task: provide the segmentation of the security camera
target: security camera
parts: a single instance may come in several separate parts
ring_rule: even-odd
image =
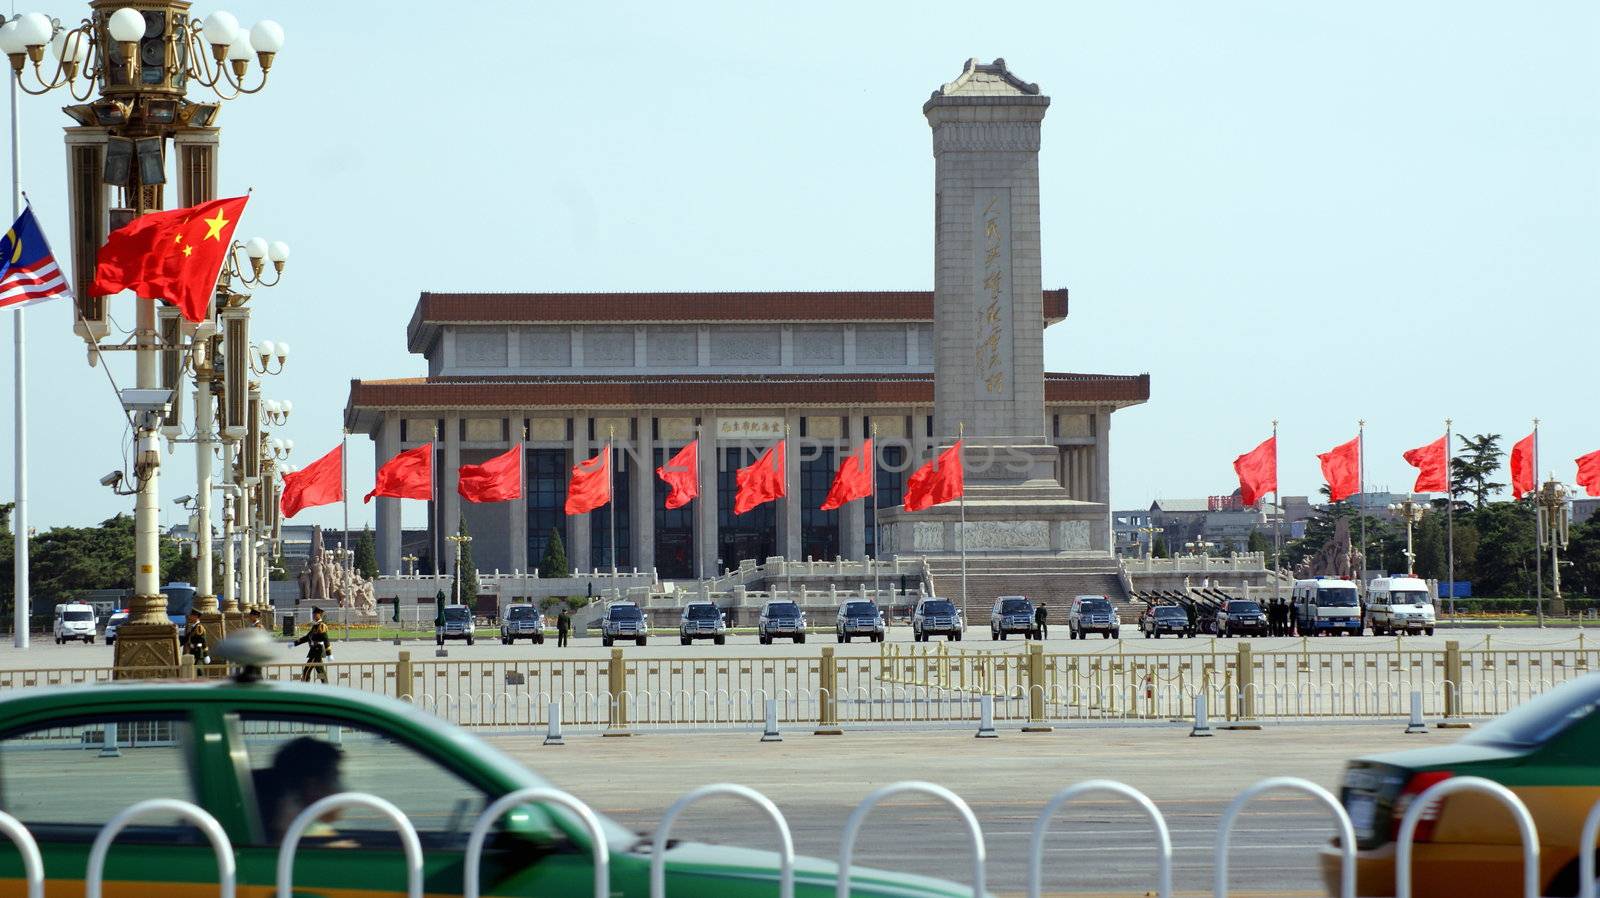
[[[166,412],[171,399],[172,391],[167,389],[130,388],[119,391],[123,409],[128,412],[144,412],[162,414]]]
[[[195,496],[189,495],[185,495],[171,500],[176,504],[181,506],[187,504],[193,500]]]
[[[99,483],[103,486],[114,488],[121,482],[124,476],[122,471],[118,470],[107,474],[99,479]]]

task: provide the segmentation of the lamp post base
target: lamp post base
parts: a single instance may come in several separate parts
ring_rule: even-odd
[[[170,623],[130,623],[124,624],[119,628],[115,645],[113,675],[115,679],[172,678],[177,675],[179,642],[177,627]]]

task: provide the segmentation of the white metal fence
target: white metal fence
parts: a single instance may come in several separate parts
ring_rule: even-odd
[[[1524,803],[1504,785],[1465,775],[1440,781],[1419,794],[1403,815],[1396,841],[1395,896],[1410,898],[1413,843],[1418,822],[1430,805],[1452,793],[1473,792],[1495,798],[1509,810],[1521,837],[1523,876],[1522,898],[1538,898],[1540,845],[1533,818]],[[461,894],[466,898],[480,898],[479,863],[491,829],[505,813],[522,804],[549,803],[566,807],[578,817],[591,843],[594,898],[610,896],[609,851],[597,815],[579,799],[554,788],[530,788],[508,794],[485,809],[472,828],[466,847]],[[1046,802],[1030,833],[1028,898],[1039,898],[1042,892],[1044,840],[1051,820],[1065,804],[1090,792],[1126,797],[1150,820],[1157,896],[1170,898],[1173,848],[1164,814],[1144,793],[1121,782],[1093,779],[1063,789]],[[1355,834],[1350,820],[1341,804],[1327,790],[1302,778],[1276,777],[1260,781],[1240,793],[1222,813],[1213,849],[1213,897],[1228,895],[1228,856],[1232,826],[1244,807],[1267,792],[1291,792],[1310,796],[1327,810],[1342,845],[1339,896],[1355,896]],[[89,855],[84,878],[87,898],[101,898],[105,859],[116,836],[136,818],[156,812],[179,815],[203,833],[217,858],[219,894],[232,898],[237,886],[233,848],[221,825],[206,811],[182,800],[154,799],[133,805],[116,815],[100,830]],[[839,847],[836,898],[848,898],[856,837],[871,810],[886,799],[909,793],[931,797],[952,808],[970,845],[972,895],[985,895],[986,842],[980,823],[967,802],[946,788],[927,782],[902,782],[879,788],[860,802],[846,822]],[[405,857],[409,897],[422,898],[423,850],[412,823],[392,803],[365,793],[341,793],[318,801],[301,812],[288,828],[275,867],[275,895],[286,898],[292,894],[294,861],[301,837],[313,822],[335,808],[364,807],[389,819],[398,830]],[[793,898],[795,852],[786,817],[770,799],[749,787],[725,783],[705,786],[684,795],[666,811],[652,838],[649,898],[667,898],[666,849],[673,822],[694,803],[712,796],[737,797],[751,803],[772,823],[778,836],[779,898]],[[19,820],[0,811],[0,832],[20,850],[28,898],[44,898],[45,868],[37,842]],[[1578,846],[1580,862],[1579,898],[1596,898],[1595,852],[1600,846],[1600,806],[1598,802],[1587,816]]]

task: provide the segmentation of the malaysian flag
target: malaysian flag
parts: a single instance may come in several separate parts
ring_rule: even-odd
[[[0,309],[19,307],[59,296],[72,297],[64,272],[59,267],[30,208],[25,209],[12,227],[0,241]]]

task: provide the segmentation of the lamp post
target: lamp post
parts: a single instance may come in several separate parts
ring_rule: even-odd
[[[1535,497],[1540,534],[1542,541],[1541,549],[1548,548],[1553,579],[1552,583],[1551,612],[1552,616],[1564,616],[1566,612],[1561,591],[1559,550],[1566,548],[1568,544],[1570,517],[1567,506],[1568,492],[1564,486],[1552,478],[1539,489]],[[1540,622],[1543,626],[1543,605],[1542,600],[1539,604]]]
[[[461,588],[462,582],[461,560],[464,544],[472,541],[473,537],[467,534],[459,532],[455,534],[446,536],[446,539],[455,544],[456,565],[454,590],[456,606],[462,604]]]
[[[416,567],[419,560],[418,556],[414,554],[407,554],[401,559],[406,563],[409,568],[409,575],[413,577],[417,575]]]
[[[1413,542],[1413,525],[1421,521],[1427,506],[1416,502],[1409,496],[1400,502],[1388,506],[1391,512],[1400,516],[1404,520],[1406,529],[1406,545],[1407,571],[1409,576],[1415,576],[1415,557]]]
[[[108,231],[165,206],[167,145],[174,144],[181,205],[192,205],[215,198],[217,132],[214,123],[220,102],[193,102],[186,95],[193,84],[225,101],[262,89],[284,38],[281,26],[262,20],[246,33],[231,14],[216,11],[202,22],[189,16],[189,0],[96,0],[89,0],[89,16],[72,27],[36,12],[20,16],[0,31],[0,49],[9,59],[13,88],[35,96],[62,89],[77,103],[63,108],[75,124],[66,129],[76,312],[74,330],[89,344],[91,365],[101,363],[104,352],[129,347],[100,344],[109,335],[107,299],[93,290],[96,253]],[[124,391],[124,409],[133,425],[136,450],[134,595],[115,647],[115,667],[178,668],[177,633],[166,615],[166,601],[160,591],[159,522],[160,425],[170,426],[178,415],[174,356],[185,326],[176,324],[165,336],[157,333],[156,299],[137,296],[134,340],[137,398]],[[252,60],[261,66],[259,81],[248,76]],[[188,333],[210,335],[207,321]],[[46,65],[46,45],[53,51],[55,65]],[[169,397],[164,403],[155,399],[161,390]],[[113,190],[120,204],[111,208]],[[164,371],[162,352],[170,358]]]

